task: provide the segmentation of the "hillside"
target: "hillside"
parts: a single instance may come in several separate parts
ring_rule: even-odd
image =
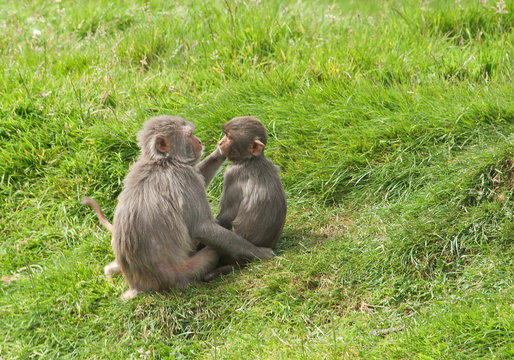
[[[493,359],[511,359],[514,355],[514,174],[513,1],[472,0],[452,1],[328,1],[228,0],[204,1],[37,1],[0,3],[0,250],[0,359]],[[288,219],[274,258],[208,283],[162,294],[150,293],[125,304],[116,298],[127,288],[120,276],[109,282],[103,275],[103,266],[113,259],[109,236],[90,209],[80,204],[81,196],[95,197],[111,220],[123,179],[138,153],[135,135],[147,118],[159,114],[179,115],[194,122],[207,154],[215,148],[224,122],[238,115],[253,115],[262,120],[269,132],[266,156],[279,166],[288,201]],[[219,174],[207,190],[213,213],[217,213],[223,177]]]

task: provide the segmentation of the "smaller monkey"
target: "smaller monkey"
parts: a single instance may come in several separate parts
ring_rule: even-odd
[[[277,167],[264,156],[264,149],[267,143],[267,132],[261,121],[254,117],[246,116],[234,118],[223,125],[224,136],[219,143],[218,151],[233,163],[227,167],[224,176],[224,180],[219,213],[216,219],[220,225],[233,231],[253,244],[259,247],[273,248],[276,244],[284,227],[287,210],[287,205],[285,192],[280,180]],[[207,275],[204,279],[208,281],[221,274],[227,274],[235,268],[246,264],[249,260],[237,260],[229,256],[222,254],[219,262],[221,266]]]

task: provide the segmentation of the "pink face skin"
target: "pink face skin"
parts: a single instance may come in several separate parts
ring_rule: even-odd
[[[223,156],[228,157],[231,143],[232,141],[230,137],[230,136],[225,134],[223,138],[219,141],[219,148]]]
[[[186,135],[188,138],[188,140],[191,144],[195,153],[196,160],[197,159],[199,159],[201,157],[203,149],[202,142],[194,135],[193,135],[192,131],[188,132],[187,131]]]

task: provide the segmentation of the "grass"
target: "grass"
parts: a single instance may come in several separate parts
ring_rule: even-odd
[[[514,224],[514,178],[513,1],[487,1],[274,1],[89,1],[31,1],[0,3],[0,185],[0,312],[0,359],[60,358],[115,359],[313,359],[510,359],[514,354],[513,252]],[[121,277],[109,282],[103,277],[103,266],[112,259],[108,233],[101,228],[91,210],[78,203],[83,194],[97,198],[111,219],[123,178],[138,153],[135,135],[147,117],[163,113],[180,115],[195,122],[207,152],[214,150],[225,120],[244,114],[260,117],[271,135],[266,154],[280,168],[289,203],[288,220],[274,258],[213,282],[163,294],[148,294],[123,304],[116,297],[126,288]],[[207,191],[216,213],[222,179],[219,175]],[[395,327],[399,330],[384,336],[370,335],[370,331]]]

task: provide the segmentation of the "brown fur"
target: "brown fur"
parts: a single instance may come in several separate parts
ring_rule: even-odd
[[[204,188],[206,179],[213,176],[216,167],[220,162],[219,157],[210,157],[212,164],[203,163],[198,166],[205,171],[205,178],[195,164],[201,152],[201,143],[192,133],[195,126],[190,122],[178,117],[160,116],[149,119],[138,134],[138,144],[141,149],[141,155],[131,167],[124,181],[124,187],[119,197],[114,216],[113,236],[111,244],[116,258],[115,262],[108,265],[115,273],[118,266],[130,288],[121,297],[125,299],[133,298],[141,291],[164,290],[185,285],[201,277],[214,268],[218,259],[218,253],[229,254],[239,259],[258,257],[267,258],[274,253],[269,249],[256,247],[240,237],[216,224],[212,216]],[[196,247],[200,241],[208,247],[196,252]]]
[[[237,117],[226,123],[223,127],[225,137],[220,142],[220,151],[233,163],[225,170],[223,189],[217,222],[222,226],[233,231],[258,247],[274,248],[284,227],[287,210],[286,196],[278,174],[277,168],[264,155],[263,151],[267,141],[266,127],[257,119],[252,117]],[[207,281],[223,273],[228,273],[235,267],[243,265],[246,261],[239,261],[229,256],[221,256],[220,267],[206,277]]]

